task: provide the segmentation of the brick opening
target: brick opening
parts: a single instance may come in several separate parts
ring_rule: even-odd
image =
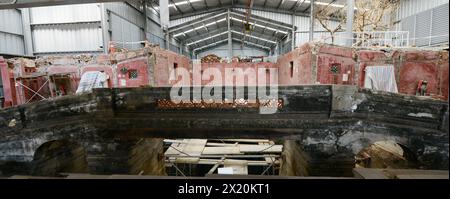
[[[293,78],[294,74],[294,63],[292,60],[290,63],[290,77]]]

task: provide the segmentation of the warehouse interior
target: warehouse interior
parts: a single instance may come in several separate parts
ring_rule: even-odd
[[[449,12],[449,0],[194,0],[60,0],[1,0],[0,5],[0,178],[149,178],[153,176],[213,178],[219,176],[280,178],[285,177],[312,178],[448,179],[449,146],[448,142]],[[251,99],[253,89],[267,87],[276,88],[277,97],[266,102]],[[171,91],[181,85],[188,88],[189,100],[174,102]],[[217,95],[223,89],[220,100],[195,99],[195,93]],[[264,108],[276,108],[276,113],[262,114]],[[244,78],[236,77],[239,72],[247,74]],[[226,90],[230,87],[232,96],[230,100]],[[236,76],[227,76],[229,71]]]

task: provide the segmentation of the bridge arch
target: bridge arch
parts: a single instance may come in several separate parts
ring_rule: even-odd
[[[144,138],[146,139],[141,139],[137,141],[134,145],[130,147],[128,161],[129,170],[129,174],[134,175],[166,175],[164,153],[164,144],[163,139]]]
[[[355,156],[355,167],[374,168],[383,169],[387,168],[396,169],[412,169],[417,168],[418,165],[417,154],[412,150],[404,144],[399,143],[394,140],[384,140],[382,141],[377,141],[372,143],[368,146],[360,150]]]
[[[57,176],[61,173],[65,172],[70,173],[88,173],[88,168],[86,151],[83,146],[76,142],[65,140],[53,140],[44,143],[38,147],[34,154],[33,159],[31,165],[31,174],[38,176]]]

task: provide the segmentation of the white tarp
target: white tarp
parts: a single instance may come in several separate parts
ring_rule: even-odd
[[[371,66],[366,68],[365,84],[364,86],[365,88],[379,91],[383,91],[395,93],[398,93],[398,90],[395,75],[395,71],[394,66],[390,65],[386,66]]]
[[[78,88],[76,92],[76,94],[82,94],[80,93],[90,92],[95,88],[107,88],[108,86],[108,82],[107,84],[108,79],[108,75],[104,73],[96,71],[94,72],[88,72],[84,73],[80,81],[79,87]]]

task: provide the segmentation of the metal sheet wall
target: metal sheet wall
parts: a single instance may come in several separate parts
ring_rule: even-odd
[[[449,41],[449,4],[445,4],[423,12],[421,12],[401,20],[401,22],[399,26],[402,31],[410,31],[410,43],[420,47],[425,46],[448,45]]]
[[[106,3],[105,6],[109,13],[110,18],[110,22],[111,40],[121,42],[136,42],[145,40],[145,35],[148,41],[155,44],[159,44],[161,47],[165,47],[165,43],[164,34],[160,26],[159,21],[159,15],[154,9],[150,7],[147,11],[147,16],[150,20],[147,20],[147,33],[144,33],[145,21],[143,14],[143,10],[139,6],[126,3]],[[179,44],[175,41],[171,41],[170,50],[179,53]],[[139,44],[133,44],[126,44],[125,47],[133,49],[143,47]]]
[[[432,18],[432,30],[431,30],[433,38],[431,38],[431,43],[432,45],[442,43],[449,42],[449,4],[446,4],[433,9]],[[446,37],[442,35],[447,35]]]
[[[40,7],[32,8],[30,12],[31,20],[31,24],[42,24],[65,23],[88,22],[97,21],[101,21],[101,14],[99,4],[81,4],[79,5],[58,6],[46,7]]]
[[[243,46],[243,48],[241,48],[241,43],[235,42],[233,42],[233,56],[267,56],[269,55],[267,51],[261,50],[257,48],[252,48],[247,46]],[[215,48],[205,51],[201,52],[198,54],[198,58],[200,58],[210,54],[215,54],[221,57],[228,57],[228,46],[226,43]]]
[[[35,54],[69,53],[90,52],[100,52],[104,50],[100,47],[103,47],[102,30],[98,23],[79,23],[77,24],[44,25],[34,26],[32,31],[33,31],[34,50]]]
[[[132,42],[137,42],[145,40],[145,37],[143,29],[135,24],[129,21],[114,13],[110,13],[110,17],[111,39],[112,41],[121,42],[122,42],[124,48],[135,49],[140,48],[143,46],[142,45],[138,43],[134,43]]]
[[[159,18],[159,13],[155,7],[153,6],[149,6],[147,11],[147,15],[149,18],[150,19],[159,24],[160,19]]]
[[[30,14],[32,30],[33,46],[35,54],[72,53],[89,52],[103,52],[103,40],[101,24],[101,11],[100,4],[81,4],[79,5],[56,6],[46,7],[38,7],[30,9]]]
[[[401,3],[397,16],[397,19],[403,19],[405,18],[419,13],[439,6],[444,4],[448,4],[450,0],[402,0]]]
[[[5,32],[17,34],[19,34],[19,35],[23,33],[21,13],[19,10],[0,10],[0,31]]]
[[[26,54],[25,53],[24,43],[23,36],[5,33],[0,32],[0,54],[22,55]]]
[[[152,21],[150,21],[146,24],[148,25],[147,30],[148,28],[147,38],[149,42],[160,45],[161,47],[165,46],[165,43],[164,34],[159,24],[156,23]]]
[[[25,55],[25,47],[23,33],[23,27],[22,20],[21,11],[16,9],[9,10],[0,10],[0,54]]]
[[[106,9],[111,12],[118,16],[119,16],[138,27],[143,28],[145,23],[143,15],[141,10],[139,10],[135,7],[130,4],[122,2],[119,2],[115,3],[106,3],[104,4]]]
[[[102,32],[103,30],[101,21],[104,13],[100,4],[81,4],[77,5],[57,6],[31,8],[30,13],[31,33],[29,33],[30,43],[33,43],[33,53],[39,55],[43,54],[66,53],[95,52],[102,52],[104,43]],[[141,4],[131,1],[127,3],[122,2],[108,3],[103,4],[105,9],[110,13],[111,19],[109,23],[109,30],[104,31],[111,31],[110,39],[114,40],[132,42],[145,40],[145,35],[144,31],[145,21]],[[23,55],[25,54],[25,43],[23,37],[23,28],[20,10],[0,10],[0,53]],[[159,13],[150,7],[147,11],[147,15],[149,19],[147,22],[147,37],[150,42],[165,46],[164,35],[159,24]],[[179,49],[179,45],[176,41],[171,41],[172,50]]]

